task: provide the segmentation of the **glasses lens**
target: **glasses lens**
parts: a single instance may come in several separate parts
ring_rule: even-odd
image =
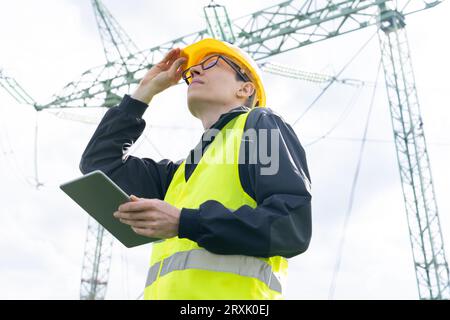
[[[222,57],[224,61],[226,61],[235,71],[241,79],[241,80],[245,82],[250,81],[249,77],[243,72],[240,70],[242,70],[240,66],[236,63],[229,59],[225,57]]]
[[[220,56],[216,55],[203,60],[202,62],[196,65],[194,65],[183,71],[182,76],[183,80],[189,85],[192,79],[192,71],[191,73],[192,68],[201,65],[202,69],[205,70],[211,68],[217,64],[219,57]]]
[[[208,58],[202,62],[202,66],[203,70],[206,70],[216,65],[218,60],[219,56],[213,56]]]

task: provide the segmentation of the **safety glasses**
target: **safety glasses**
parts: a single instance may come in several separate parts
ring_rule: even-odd
[[[221,59],[227,63],[239,76],[242,80],[246,82],[251,80],[242,72],[241,73],[239,66],[227,58],[221,55],[213,55],[204,60],[198,64],[194,65],[183,71],[182,76],[183,80],[185,81],[188,86],[192,80],[192,77],[191,68],[200,65],[202,68],[202,70],[206,70],[211,68],[213,67],[218,63],[219,59]]]

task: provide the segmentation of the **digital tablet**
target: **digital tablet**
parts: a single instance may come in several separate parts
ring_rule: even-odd
[[[108,177],[101,170],[96,170],[78,178],[59,185],[61,189],[101,225],[107,230],[124,245],[129,248],[159,240],[142,236],[135,233],[130,226],[122,223],[112,215],[120,205],[130,201],[130,197]]]

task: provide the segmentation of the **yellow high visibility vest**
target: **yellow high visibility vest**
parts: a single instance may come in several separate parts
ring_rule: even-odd
[[[279,256],[264,258],[241,255],[226,255],[214,254],[203,248],[199,247],[197,243],[185,238],[174,237],[153,243],[150,265],[144,295],[144,299],[282,299],[282,284],[287,274],[287,260]],[[243,189],[240,182],[238,166],[239,151],[244,128],[249,111],[236,117],[224,127],[209,146],[186,183],[185,178],[185,160],[180,166],[175,173],[168,189],[164,200],[178,208],[190,208],[197,209],[203,202],[214,199],[233,211],[244,205],[256,208],[256,202]]]

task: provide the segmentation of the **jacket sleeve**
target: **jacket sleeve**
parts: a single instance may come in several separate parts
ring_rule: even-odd
[[[225,207],[219,202],[212,200],[204,202],[198,209],[183,208],[180,215],[179,238],[189,238],[211,252],[221,254],[239,254],[252,256],[267,257],[279,255],[288,258],[302,253],[307,250],[311,236],[311,195],[310,178],[304,151],[293,129],[278,116],[269,110],[258,111],[254,110],[256,114],[255,127],[259,142],[263,131],[258,129],[275,129],[278,133],[279,141],[277,151],[279,155],[278,164],[278,171],[274,174],[262,174],[262,169],[269,168],[264,160],[257,155],[258,161],[240,167],[241,182],[247,193],[255,199],[257,204],[256,209],[245,205],[233,211]],[[267,133],[268,145],[272,145],[271,135]],[[247,122],[251,121],[253,110]],[[248,147],[254,150],[255,145]],[[274,148],[269,154],[276,151]]]
[[[146,124],[142,116],[148,105],[125,95],[120,104],[108,110],[105,114],[86,147],[82,155],[79,167],[80,171],[85,174],[95,170],[101,170],[129,195],[133,194],[139,197],[163,199],[174,173],[179,165],[167,159],[157,162],[148,158],[139,158],[127,154],[127,150],[140,136],[144,130]]]

